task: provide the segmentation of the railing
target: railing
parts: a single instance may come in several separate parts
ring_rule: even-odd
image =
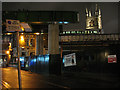
[[[119,41],[120,39],[120,34],[71,34],[73,35],[67,34],[63,34],[65,35],[60,35],[60,42],[64,42],[75,41],[109,41],[107,40],[115,41]]]

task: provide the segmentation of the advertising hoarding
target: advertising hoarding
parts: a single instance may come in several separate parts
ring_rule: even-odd
[[[73,54],[64,55],[64,67],[71,66],[75,66],[76,64],[76,57],[75,53],[71,53]]]
[[[108,63],[117,63],[117,59],[116,55],[108,55]]]

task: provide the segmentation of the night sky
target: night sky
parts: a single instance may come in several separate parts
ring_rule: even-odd
[[[34,11],[39,10],[37,11],[42,10],[49,11],[47,10],[53,11],[51,10],[56,11],[78,11],[80,15],[80,23],[76,24],[72,24],[66,25],[63,26],[63,29],[68,29],[66,30],[73,29],[81,29],[85,30],[85,18],[86,20],[85,13],[85,9],[86,7],[90,10],[94,11],[95,9],[95,4],[97,3],[101,10],[102,14],[102,22],[104,33],[116,33],[120,32],[119,30],[118,32],[118,3],[116,2],[94,2],[96,3],[92,2],[3,2],[2,7],[3,11],[5,10],[9,11],[21,9],[21,10],[25,9],[26,10],[36,10]]]

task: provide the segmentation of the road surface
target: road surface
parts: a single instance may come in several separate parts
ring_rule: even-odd
[[[46,73],[46,75],[34,73],[27,71],[21,70],[21,76],[22,84],[22,88],[62,88],[66,89],[75,88],[120,88],[120,78],[118,75],[102,74],[88,73],[78,72],[80,73],[75,73],[75,74],[71,72],[70,73],[62,74],[61,76],[51,75],[47,75]],[[16,68],[14,67],[9,67],[5,68],[2,68],[2,84],[4,85],[3,89],[6,88],[16,88],[20,87],[18,85],[18,72]]]

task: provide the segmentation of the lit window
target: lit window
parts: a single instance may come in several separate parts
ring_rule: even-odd
[[[94,31],[94,33],[97,33],[97,31]]]
[[[71,33],[77,33],[75,31],[71,31]]]
[[[70,31],[66,31],[66,34],[70,34]]]
[[[91,31],[88,31],[88,35],[90,32]]]
[[[82,34],[84,34],[84,31],[82,31]]]
[[[85,31],[85,34],[87,34],[87,31]]]
[[[77,33],[82,33],[79,31],[77,31]]]
[[[62,33],[65,34],[65,32]]]

